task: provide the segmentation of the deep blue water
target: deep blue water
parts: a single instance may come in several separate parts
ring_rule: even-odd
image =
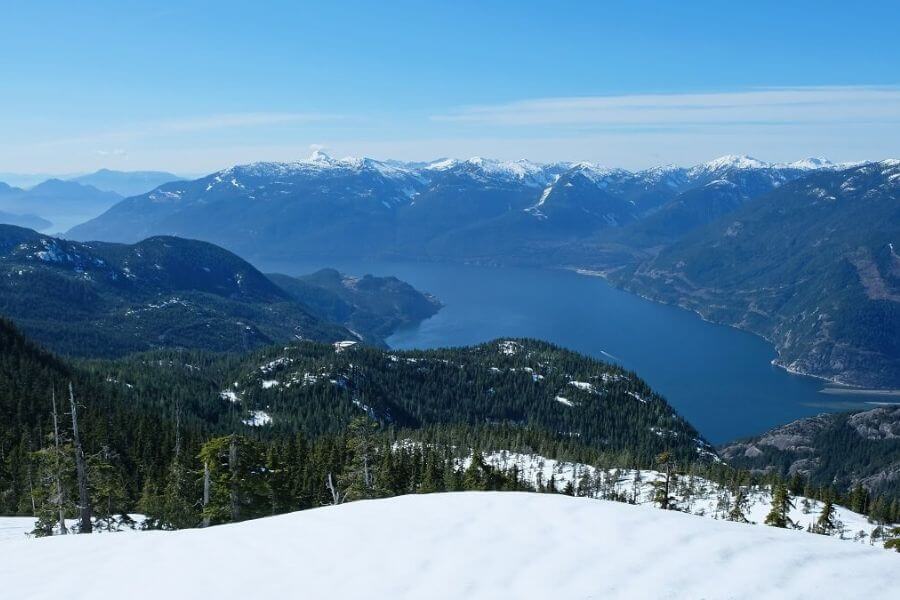
[[[678,308],[654,303],[614,288],[601,279],[567,271],[397,262],[331,262],[263,264],[264,270],[299,275],[327,265],[351,274],[393,275],[437,296],[445,305],[438,314],[415,328],[395,333],[387,342],[398,349],[467,345],[506,336],[539,338],[634,370],[714,443],[758,433],[779,424],[821,412],[863,406],[862,397],[823,395],[824,381],[793,375],[770,364],[776,353],[766,341],[749,333],[703,321],[694,314]]]

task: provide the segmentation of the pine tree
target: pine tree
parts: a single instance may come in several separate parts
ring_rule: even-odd
[[[655,491],[654,500],[662,510],[667,510],[673,507],[675,499],[671,494],[672,484],[674,483],[673,478],[674,463],[672,459],[671,455],[667,450],[657,456],[656,461],[659,466],[663,468],[663,480],[658,482],[654,482]]]
[[[726,519],[733,522],[745,523],[749,523],[746,513],[748,506],[748,500],[741,486],[738,486],[735,491],[734,499]]]
[[[463,475],[462,487],[466,490],[487,490],[485,473],[486,469],[482,452],[476,448],[473,450],[470,462]]]
[[[460,471],[456,466],[453,460],[446,460],[444,464],[443,477],[443,484],[446,491],[451,492],[461,491],[464,486],[463,481],[463,477]]]
[[[577,491],[577,495],[581,497],[592,497],[594,492],[594,481],[589,470],[588,469],[584,469],[578,481]]]
[[[72,474],[74,470],[73,455],[71,445],[66,444],[58,446],[54,445],[32,453],[32,462],[35,474],[34,492],[36,503],[35,516],[37,520],[33,534],[37,536],[49,536],[57,532],[61,535],[68,533],[65,523],[65,517],[74,510],[68,491],[72,486]]]
[[[126,500],[125,486],[121,471],[116,467],[117,454],[105,445],[98,454],[89,457],[87,467],[91,483],[91,502],[97,527],[109,531],[113,530],[117,515],[126,512],[124,504]]]
[[[199,456],[201,462],[208,469],[210,486],[209,499],[202,511],[202,517],[211,524],[245,520],[268,514],[270,506],[267,491],[264,460],[261,446],[258,442],[236,434],[212,439],[202,446]]]
[[[379,461],[377,469],[379,475],[376,479],[375,486],[375,495],[379,497],[390,497],[398,494],[402,488],[402,475],[401,470],[395,462],[395,454],[392,450],[389,444],[386,443],[379,453]]]
[[[831,499],[829,498],[825,500],[822,511],[813,528],[813,532],[825,535],[829,535],[834,532],[836,528],[835,515],[835,511]]]
[[[296,503],[291,495],[291,478],[290,469],[282,455],[280,446],[270,446],[266,453],[266,463],[267,485],[270,507],[270,514],[275,515],[295,509]]]
[[[375,497],[376,465],[376,441],[377,423],[366,417],[357,417],[349,424],[347,449],[351,459],[341,479],[342,486],[346,491],[346,500],[355,500],[366,499]]]
[[[850,497],[850,509],[854,512],[861,514],[865,514],[868,510],[869,499],[867,490],[862,485],[858,483],[851,492]]]
[[[786,528],[794,528],[795,524],[790,517],[790,511],[794,506],[787,488],[784,484],[779,482],[775,486],[772,493],[772,504],[771,509],[765,519],[765,524],[775,527]]]
[[[166,480],[159,506],[162,513],[157,515],[159,524],[166,528],[178,529],[197,526],[200,517],[196,507],[198,495],[196,484],[189,468],[185,461],[182,448],[182,425],[181,420],[182,406],[179,398],[175,406],[175,441],[173,451],[173,457],[166,474]]]
[[[431,493],[444,491],[443,470],[438,456],[432,451],[428,451],[425,456],[422,481],[417,490],[420,493]]]
[[[191,473],[180,457],[176,455],[168,469],[166,483],[163,491],[161,520],[165,523],[166,528],[178,529],[197,526],[199,519],[199,515],[196,508],[196,500],[198,496]]]
[[[558,491],[556,483],[555,474],[551,472],[551,475],[547,483],[546,490],[547,493],[557,493]]]
[[[163,529],[167,528],[165,524],[163,516],[165,513],[164,500],[157,483],[153,478],[147,477],[144,482],[140,498],[137,505],[138,511],[144,514],[146,518],[143,522],[142,529]]]
[[[37,519],[33,533],[37,536],[52,536],[55,528],[61,535],[66,535],[68,531],[65,521],[66,516],[73,508],[69,499],[68,489],[71,485],[71,478],[74,454],[71,446],[63,436],[59,424],[59,418],[55,396],[55,391],[51,392],[52,419],[52,433],[50,441],[51,445],[31,454],[35,475],[33,493],[35,497],[35,515]]]

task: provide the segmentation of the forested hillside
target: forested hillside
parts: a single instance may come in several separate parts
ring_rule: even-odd
[[[275,485],[266,478],[277,471],[266,461],[281,460],[286,476],[282,510],[326,503],[331,493],[325,488],[328,472],[341,479],[354,457],[350,440],[362,435],[373,448],[391,448],[392,440],[421,440],[429,445],[397,447],[398,456],[380,458],[406,464],[391,490],[414,490],[421,482],[423,464],[429,464],[435,478],[456,480],[454,457],[467,455],[472,448],[520,450],[593,462],[602,456],[636,466],[649,464],[665,449],[684,464],[709,461],[714,455],[698,433],[632,373],[539,342],[507,340],[464,349],[393,353],[359,345],[302,343],[245,355],[222,355],[193,351],[161,351],[116,361],[63,362],[28,342],[7,322],[2,322],[2,371],[0,375],[0,416],[5,424],[1,438],[0,513],[53,513],[58,463],[72,465],[72,415],[67,386],[72,381],[83,447],[93,475],[92,494],[106,513],[140,509],[153,514],[164,496],[174,494],[186,503],[182,508],[197,518],[203,453],[227,452],[232,441],[243,446],[245,468],[268,470],[258,485]],[[73,510],[74,472],[64,466],[61,481],[68,510]],[[53,424],[55,393],[58,439]],[[495,485],[504,485],[505,477],[497,473]]]
[[[743,205],[740,209],[696,230],[637,267],[622,270],[610,275],[615,283],[650,298],[683,306],[713,321],[734,325],[763,335],[775,345],[780,355],[779,363],[789,369],[858,385],[900,387],[900,257],[896,249],[900,235],[900,161],[884,161],[836,171],[817,171]]]
[[[333,269],[323,269],[311,274],[295,277],[278,274],[268,274],[270,279],[318,316],[329,321],[342,324],[352,331],[359,334],[369,343],[378,343],[398,329],[415,325],[437,313],[441,307],[440,300],[428,294],[420,292],[408,284],[394,277],[377,277],[370,275],[359,277],[340,273]]]
[[[796,421],[773,429],[759,436],[727,444],[720,449],[723,458],[736,467],[762,472],[770,472],[789,477],[798,476],[807,479],[815,485],[834,485],[847,490],[861,485],[870,490],[900,496],[900,407],[890,405],[859,412],[820,415]]]
[[[475,347],[396,353],[345,341],[333,344],[305,342],[243,354],[216,354],[202,351],[164,350],[119,359],[68,363],[48,354],[21,336],[9,322],[0,320],[0,417],[6,425],[0,433],[0,514],[35,515],[37,535],[60,533],[61,516],[82,519],[74,528],[116,529],[128,523],[128,511],[148,515],[143,527],[180,528],[235,521],[347,501],[415,493],[469,490],[548,491],[634,503],[653,502],[664,508],[705,515],[708,504],[731,520],[744,520],[743,512],[777,504],[765,485],[822,500],[816,507],[827,516],[832,502],[860,503],[859,512],[869,512],[883,524],[897,519],[898,499],[794,477],[786,484],[773,472],[754,477],[722,463],[702,437],[634,374],[544,343],[528,340],[500,340]],[[815,523],[835,536],[845,529]]]
[[[241,258],[213,244],[171,237],[151,238],[135,244],[79,243],[43,235],[19,227],[0,225],[0,313],[14,320],[31,337],[55,351],[71,355],[112,357],[162,347],[198,348],[219,351],[243,351],[273,343],[301,339],[325,340],[362,339],[374,345],[383,345],[383,338],[402,325],[414,324],[434,314],[440,306],[437,301],[394,278],[364,277],[355,279],[330,270],[304,279],[276,275],[277,284]],[[353,334],[344,325],[355,328]]]

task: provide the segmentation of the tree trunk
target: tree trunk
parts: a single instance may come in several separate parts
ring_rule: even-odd
[[[364,451],[363,461],[364,475],[364,485],[367,492],[371,490],[372,486],[371,477],[369,466],[369,456],[367,447]]]
[[[28,467],[28,477],[30,497],[32,509],[32,515],[36,515],[36,502],[35,498],[33,481],[32,468],[31,462],[29,460]]]
[[[176,436],[175,440],[174,455],[176,461],[180,460],[181,448],[181,403],[180,399],[176,399],[176,415],[175,432]]]
[[[333,501],[333,505],[337,505],[341,503],[342,498],[340,493],[334,484],[333,478],[330,472],[327,475],[326,484],[326,488],[331,492]]]
[[[210,471],[208,462],[204,462],[203,491],[202,507],[205,514],[205,512],[210,500],[210,489],[211,485],[210,478]],[[208,515],[204,514],[201,527],[208,527],[210,524],[210,520]]]
[[[665,495],[663,500],[662,507],[666,511],[669,507],[670,483],[671,466],[667,461],[666,466],[665,489]]]
[[[55,389],[52,393],[52,401],[55,450],[55,468],[56,500],[58,508],[59,518],[58,516],[60,534],[65,536],[68,532],[65,523],[64,494],[61,482],[60,449],[57,406],[55,400]]]
[[[80,523],[79,532],[84,534],[92,532],[91,512],[92,512],[88,490],[88,480],[84,454],[80,441],[77,418],[77,407],[75,402],[73,389],[70,381],[69,386],[70,401],[72,414],[73,436],[75,447],[76,468],[79,499],[79,507]]]
[[[229,469],[231,477],[230,496],[232,522],[236,522],[239,518],[239,499],[238,484],[239,480],[237,475],[238,463],[238,453],[236,440],[236,436],[232,435],[229,447]]]

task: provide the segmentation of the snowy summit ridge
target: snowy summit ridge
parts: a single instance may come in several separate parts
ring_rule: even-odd
[[[652,182],[686,173],[690,176],[698,176],[732,170],[763,170],[776,169],[799,170],[832,169],[843,167],[823,158],[811,157],[788,163],[768,163],[746,155],[726,155],[693,167],[686,168],[669,165],[653,167],[639,171],[634,171],[587,162],[567,162],[541,163],[524,159],[505,161],[477,156],[465,159],[448,158],[425,163],[406,163],[398,161],[349,156],[337,159],[317,149],[307,158],[289,162],[258,162],[234,166],[208,176],[212,181],[210,189],[223,182],[237,188],[242,185],[241,177],[264,178],[268,177],[329,176],[372,174],[387,180],[417,182],[429,180],[439,174],[462,174],[481,181],[507,181],[546,186],[562,173],[569,171],[578,172],[596,184],[610,178],[642,177]]]

